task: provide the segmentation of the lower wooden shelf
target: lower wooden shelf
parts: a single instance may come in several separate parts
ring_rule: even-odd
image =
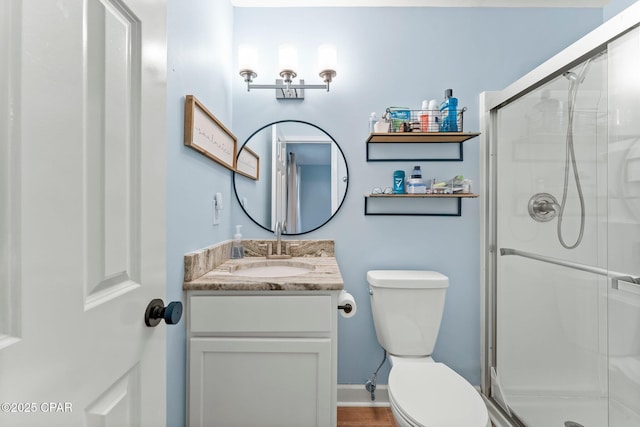
[[[461,216],[463,198],[476,198],[480,195],[472,193],[457,193],[453,194],[364,194],[364,215],[371,215],[434,216]],[[378,209],[372,208],[371,204],[378,204]],[[444,200],[448,200],[446,207],[442,201]],[[440,199],[435,205],[435,199]],[[430,208],[426,211],[423,211],[424,208]],[[453,204],[454,209],[451,208]]]

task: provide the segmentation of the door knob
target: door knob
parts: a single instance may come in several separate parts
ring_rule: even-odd
[[[180,320],[182,315],[183,307],[182,303],[179,301],[175,301],[170,303],[165,307],[162,299],[153,299],[146,308],[145,315],[145,324],[149,327],[155,327],[164,319],[165,323],[170,325],[177,324]]]

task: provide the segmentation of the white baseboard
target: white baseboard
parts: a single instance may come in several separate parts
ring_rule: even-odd
[[[366,390],[364,385],[354,384],[337,384],[337,402],[338,406],[369,406],[373,407],[378,406],[390,406],[389,400],[388,389],[388,385],[377,385],[375,393],[375,401],[371,400],[370,393]],[[480,391],[480,386],[473,386],[479,393]]]
[[[371,395],[365,388],[364,384],[338,384],[337,389],[337,406],[348,407],[386,407],[390,406],[387,385],[377,385],[375,392],[375,401],[371,401]]]

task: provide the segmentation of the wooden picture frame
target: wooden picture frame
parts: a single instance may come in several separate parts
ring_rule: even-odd
[[[244,146],[238,154],[236,161],[236,172],[242,175],[257,181],[259,178],[259,156],[255,152],[248,148],[249,147]]]
[[[198,100],[192,95],[186,95],[185,102],[184,144],[229,169],[235,171],[236,167],[236,158],[237,138]]]

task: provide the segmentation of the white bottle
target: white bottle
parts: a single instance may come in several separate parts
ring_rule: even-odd
[[[240,225],[236,225],[236,233],[233,240],[232,244],[231,253],[231,259],[239,259],[244,257],[244,251],[242,241],[242,235],[240,230],[242,226]]]
[[[420,132],[428,132],[429,130],[429,101],[425,100],[423,102],[422,100],[421,110],[419,118],[420,128]]]
[[[372,112],[369,119],[369,132],[372,133],[373,133],[375,129],[375,125],[377,122],[378,121],[377,116],[375,112]]]
[[[413,170],[410,178],[407,183],[407,194],[426,194],[426,185],[422,177],[422,173],[420,165],[416,165]]]
[[[428,132],[439,132],[440,112],[438,103],[436,99],[433,99],[428,102],[429,119]]]

